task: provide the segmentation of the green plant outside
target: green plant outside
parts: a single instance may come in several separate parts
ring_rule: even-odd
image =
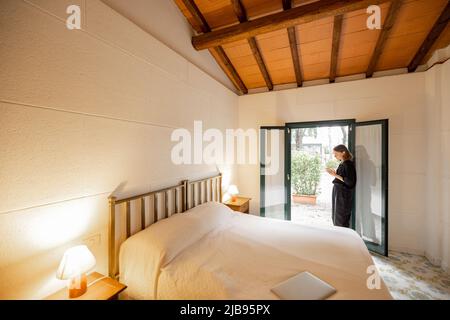
[[[295,194],[302,195],[316,195],[321,176],[321,172],[322,168],[320,156],[318,155],[311,155],[307,153],[301,152],[293,152],[291,160],[291,183]]]

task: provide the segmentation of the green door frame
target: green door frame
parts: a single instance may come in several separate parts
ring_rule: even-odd
[[[265,177],[264,173],[265,163],[265,130],[281,130],[285,131],[286,130],[285,126],[261,126],[260,129],[260,217],[266,217],[265,208]],[[284,214],[286,220],[287,204],[285,200],[284,207]]]
[[[291,129],[331,126],[329,127],[349,125],[348,143],[348,148],[351,153],[355,154],[356,138],[356,126],[374,125],[378,124],[382,126],[382,209],[385,214],[382,220],[382,235],[383,243],[379,245],[364,240],[369,250],[383,255],[388,256],[388,133],[388,119],[360,122],[358,122],[354,119],[343,119],[341,120],[333,120],[315,121],[286,123],[285,126],[262,126],[260,133],[260,159],[264,159],[265,153],[265,144],[261,143],[265,140],[265,133],[263,129],[268,130],[285,130],[285,180],[285,197],[284,212],[285,220],[291,220],[291,187],[290,183],[291,169]],[[265,200],[265,177],[262,173],[264,168],[263,161],[260,161],[260,215],[264,217],[265,213],[264,198]],[[351,228],[356,229],[355,219],[355,198],[354,196],[351,220]]]
[[[291,129],[322,127],[349,126],[348,139],[348,148],[350,152],[354,154],[355,148],[355,127],[356,119],[341,119],[339,120],[328,120],[316,121],[300,122],[286,123],[285,138],[285,170],[286,176],[285,181],[286,203],[286,208],[287,210],[285,214],[287,218],[286,220],[291,220],[291,185],[290,181],[291,173]],[[351,217],[351,227],[355,230],[355,214],[354,216],[355,201],[353,201],[353,208]]]
[[[380,254],[388,257],[388,169],[389,131],[389,121],[387,118],[382,120],[377,120],[361,122],[357,122],[355,126],[381,125],[382,131],[382,171],[381,175],[382,195],[382,210],[384,213],[384,217],[381,218],[382,227],[381,230],[381,235],[382,241],[381,245],[376,244],[369,241],[364,240],[365,243],[369,250]]]

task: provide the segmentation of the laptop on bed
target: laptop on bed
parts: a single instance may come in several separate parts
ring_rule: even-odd
[[[321,300],[327,298],[336,292],[336,289],[327,283],[312,274],[308,272],[302,272],[280,283],[270,290],[283,300]]]

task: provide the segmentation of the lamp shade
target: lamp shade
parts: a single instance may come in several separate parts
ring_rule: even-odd
[[[231,195],[235,195],[239,194],[239,191],[236,185],[230,185],[228,189],[228,193]]]
[[[81,245],[70,248],[64,254],[57,271],[57,278],[62,280],[66,280],[80,275],[89,271],[95,267],[96,262],[95,258],[89,249],[84,245]]]

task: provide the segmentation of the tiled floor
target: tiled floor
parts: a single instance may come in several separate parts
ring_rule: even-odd
[[[320,184],[318,188],[317,205],[302,204],[294,203],[294,201],[291,202],[291,221],[297,222],[308,225],[319,226],[328,226],[333,225],[331,216],[332,206],[331,196],[332,192],[333,185],[332,183],[333,177],[326,173],[322,173]]]
[[[445,272],[440,268],[432,265],[425,257],[404,253],[390,251],[388,258],[374,254],[373,255],[374,260],[384,281],[388,287],[394,299],[409,300],[420,300],[441,299],[450,300],[450,274]]]
[[[333,224],[331,216],[331,208],[328,208],[319,204],[314,206],[315,205],[299,204],[292,204],[291,209],[291,221],[311,226],[326,226],[324,227],[332,226]]]

